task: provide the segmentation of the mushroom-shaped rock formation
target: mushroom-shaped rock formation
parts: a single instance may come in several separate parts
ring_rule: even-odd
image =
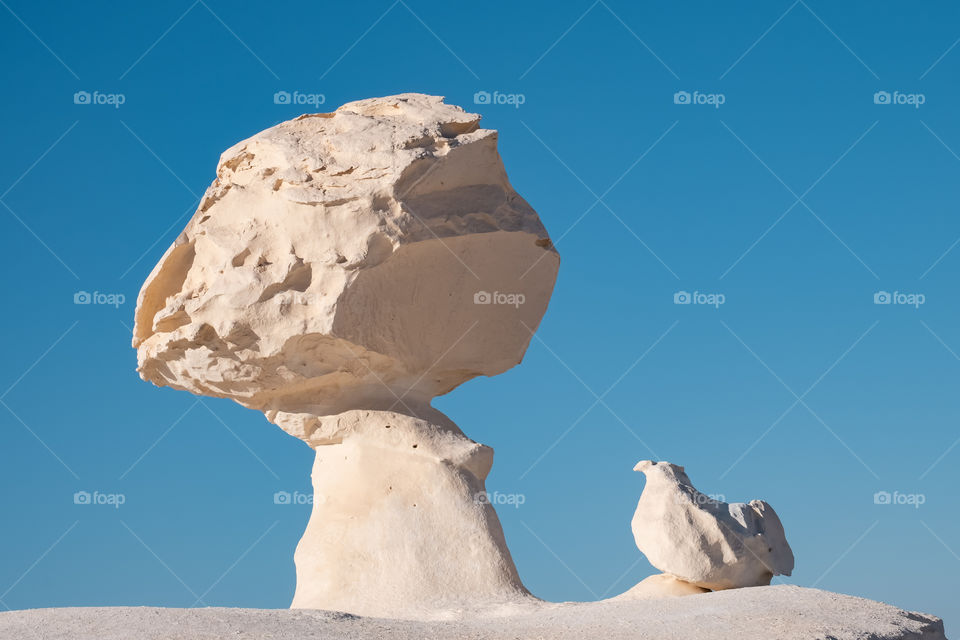
[[[264,131],[222,153],[215,179],[190,222],[145,281],[138,299],[133,340],[141,376],[155,384],[238,401],[316,449],[313,514],[296,553],[297,583],[293,607],[333,609],[368,615],[415,617],[445,608],[527,596],[505,544],[495,510],[482,496],[493,450],[468,439],[448,418],[430,406],[430,400],[477,376],[500,374],[520,362],[549,301],[560,259],[535,211],[512,189],[497,150],[497,132],[479,128],[479,118],[434,96],[406,94],[349,103],[330,113],[305,115]]]
[[[768,585],[774,575],[790,575],[794,566],[794,557],[779,519],[772,507],[764,501],[754,500],[749,503],[727,503],[713,499],[694,488],[683,467],[669,463],[645,460],[638,463],[633,470],[645,473],[646,483],[631,524],[635,540],[640,550],[655,567],[695,586],[713,590]]]

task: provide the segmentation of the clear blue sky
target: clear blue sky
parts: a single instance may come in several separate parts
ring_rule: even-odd
[[[0,548],[0,607],[124,605],[286,607],[294,590],[293,551],[308,518],[308,506],[274,505],[275,491],[308,492],[311,451],[251,410],[140,382],[129,337],[138,286],[191,215],[224,148],[280,121],[356,99],[410,91],[432,93],[484,115],[484,125],[501,131],[500,149],[515,188],[537,209],[563,255],[560,276],[549,310],[522,366],[496,378],[475,380],[435,402],[471,436],[497,450],[489,490],[524,495],[524,505],[498,509],[519,572],[534,594],[552,600],[588,600],[619,593],[653,571],[634,546],[629,524],[643,481],[631,468],[651,456],[684,465],[699,489],[737,501],[764,497],[779,511],[798,562],[790,582],[867,597],[951,618],[957,612],[954,577],[960,569],[960,446],[960,295],[960,163],[959,6],[948,2],[627,2],[623,1],[450,3],[435,1],[241,4],[212,0],[130,4],[1,1],[0,14],[4,99],[0,104],[0,247],[6,258],[0,327],[6,339],[0,384]],[[125,496],[123,506],[73,504],[78,490]],[[279,91],[324,95],[325,106],[274,104]],[[673,303],[679,291],[723,295],[722,306]],[[78,291],[125,296],[122,304],[73,304]],[[522,104],[473,104],[480,91],[522,97]],[[873,495],[886,490],[898,500],[924,504],[876,504]],[[873,303],[879,291],[902,294],[890,304]]]

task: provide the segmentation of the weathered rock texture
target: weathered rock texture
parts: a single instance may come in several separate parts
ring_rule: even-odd
[[[636,544],[653,566],[692,585],[713,590],[768,585],[774,575],[790,575],[794,566],[794,558],[780,521],[772,507],[764,501],[754,500],[749,503],[728,503],[712,499],[696,490],[682,467],[666,462],[640,461],[634,469],[646,474],[646,483],[631,524]]]
[[[519,363],[546,308],[560,261],[536,213],[511,187],[496,148],[497,132],[479,128],[479,118],[430,95],[405,94],[349,103],[332,113],[306,115],[263,131],[225,151],[198,211],[146,280],[138,299],[133,340],[141,376],[155,384],[238,401],[317,449],[314,482],[317,494],[312,519],[296,553],[298,584],[293,606],[337,609],[372,615],[418,615],[418,610],[480,598],[512,598],[526,594],[510,558],[493,507],[478,498],[492,460],[492,450],[467,439],[451,421],[430,407],[430,400],[479,375],[496,375]]]
[[[331,440],[317,431],[313,417],[374,405],[385,397],[385,385],[410,403],[425,402],[478,375],[496,375],[519,363],[549,300],[559,260],[536,213],[511,187],[496,149],[497,132],[479,128],[479,117],[432,96],[407,94],[346,104],[332,113],[305,115],[262,132],[222,153],[215,180],[190,223],[147,278],[139,297],[133,340],[142,377],[157,384],[236,401],[257,410],[295,436],[317,445]],[[473,304],[476,292],[523,293],[523,305]]]
[[[485,480],[493,461],[493,450],[468,439],[450,422],[439,415],[428,421],[395,412],[357,410],[335,417],[347,435],[340,444],[317,447],[313,473],[314,503],[311,518],[296,551],[297,585],[293,608],[324,608],[368,615],[420,618],[444,617],[466,606],[511,601],[528,596],[512,562],[496,512],[485,498]]]

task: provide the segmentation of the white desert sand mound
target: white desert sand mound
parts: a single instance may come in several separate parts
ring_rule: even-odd
[[[38,609],[0,613],[0,639],[39,638],[46,640],[327,640],[400,640],[428,638],[485,639],[498,640],[582,638],[672,640],[878,640],[897,639],[936,640],[945,638],[942,621],[932,616],[904,611],[878,602],[812,589],[782,585],[731,590],[677,598],[593,603],[545,604],[511,614],[429,622],[368,618],[327,611],[210,608],[188,609],[133,607]]]

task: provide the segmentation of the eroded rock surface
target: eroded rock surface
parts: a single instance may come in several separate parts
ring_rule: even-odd
[[[477,375],[496,375],[519,363],[547,305],[560,261],[537,214],[511,187],[496,148],[497,132],[479,128],[479,118],[434,96],[406,94],[349,103],[329,114],[311,114],[274,126],[223,152],[215,179],[190,222],[147,279],[138,299],[133,341],[142,378],[158,384],[214,397],[226,397],[259,411],[292,434],[317,445],[315,417],[354,409],[424,404]]]
[[[466,439],[453,423],[436,418],[427,421],[391,411],[348,411],[337,419],[350,425],[349,434],[340,444],[317,447],[313,473],[314,500],[310,520],[296,551],[297,587],[292,607],[311,609],[321,607],[364,615],[427,618],[445,617],[467,605],[530,599],[511,558],[496,512],[486,497],[484,481],[493,463],[493,449]]]
[[[646,483],[631,524],[636,544],[653,566],[690,584],[713,590],[768,585],[774,575],[790,575],[794,566],[794,558],[778,516],[769,504],[760,500],[731,504],[713,499],[694,488],[683,468],[668,462],[654,462],[648,460],[637,463],[635,470],[646,474]]]

